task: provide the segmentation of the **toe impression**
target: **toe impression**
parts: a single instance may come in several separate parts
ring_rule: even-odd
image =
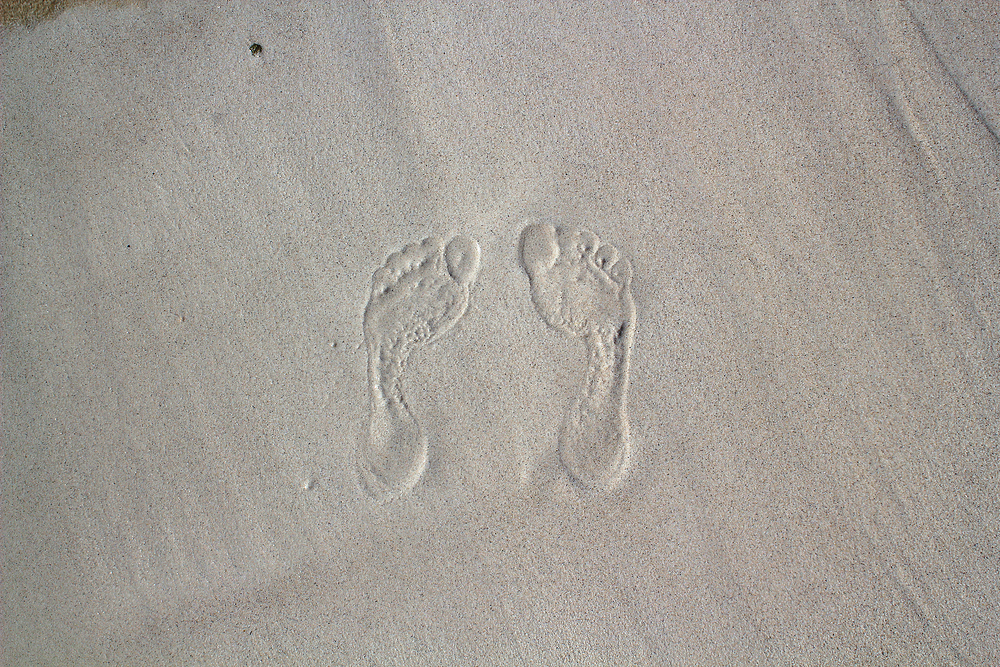
[[[521,244],[521,259],[527,272],[532,276],[549,269],[554,265],[559,255],[559,248],[555,228],[547,224],[534,223],[527,226],[522,233]]]
[[[618,260],[619,254],[616,248],[612,246],[606,245],[600,248],[595,255],[595,262],[597,266],[607,272],[611,270]]]
[[[450,241],[445,249],[445,259],[449,274],[460,284],[465,284],[472,281],[478,269],[480,258],[480,247],[476,241],[466,236],[457,236]]]
[[[614,280],[620,285],[627,288],[630,284],[632,276],[632,267],[629,261],[624,259],[611,265],[610,274],[613,280]]]

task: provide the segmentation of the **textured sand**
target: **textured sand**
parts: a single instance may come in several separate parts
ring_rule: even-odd
[[[998,503],[1000,129],[1000,19],[989,3],[608,2],[472,5],[399,2],[151,3],[142,7],[78,6],[37,25],[2,27],[2,502],[3,665],[934,665],[1000,664],[1000,507]],[[627,404],[631,457],[624,480],[609,492],[574,482],[560,457],[560,433],[588,372],[588,343],[545,323],[532,299],[520,241],[527,219],[591,230],[630,264],[635,315]],[[364,322],[375,271],[409,243],[460,235],[476,240],[482,255],[463,316],[440,337],[412,349],[400,386],[427,442],[426,468],[397,498],[373,499],[362,486],[358,458],[370,436],[371,385]]]

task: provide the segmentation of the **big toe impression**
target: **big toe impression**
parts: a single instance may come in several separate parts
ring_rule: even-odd
[[[527,226],[522,233],[521,246],[521,257],[525,268],[532,277],[538,273],[546,271],[554,265],[559,255],[559,247],[555,229],[553,226],[546,224],[534,223]]]
[[[445,259],[449,273],[459,284],[466,284],[473,280],[478,269],[480,258],[480,247],[476,241],[466,236],[457,236],[450,241],[445,249]]]

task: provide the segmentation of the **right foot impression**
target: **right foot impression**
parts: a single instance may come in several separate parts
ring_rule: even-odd
[[[541,223],[531,223],[522,231],[520,255],[523,266],[529,278],[532,302],[542,319],[552,327],[572,337],[583,338],[588,350],[588,366],[579,395],[568,408],[559,435],[559,457],[572,477],[586,487],[608,491],[617,486],[624,477],[631,453],[627,408],[628,374],[635,327],[635,308],[630,289],[631,267],[627,260],[619,260],[617,248],[600,244],[599,237],[587,230],[558,227]]]

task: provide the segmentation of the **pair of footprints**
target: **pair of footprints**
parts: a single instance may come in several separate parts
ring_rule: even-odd
[[[586,487],[611,491],[624,477],[631,451],[627,407],[629,361],[635,328],[635,309],[630,290],[631,268],[613,246],[601,245],[597,236],[589,231],[532,223],[521,234],[520,259],[529,279],[532,303],[543,320],[553,328],[586,342],[589,358],[579,393],[567,410],[559,435],[559,457],[572,479]],[[475,240],[458,235],[447,244],[431,237],[393,254],[373,276],[372,292],[363,320],[369,363],[368,377],[371,403],[368,437],[357,453],[361,480],[372,495],[383,498],[399,496],[415,486],[427,466],[428,440],[408,407],[401,383],[411,350],[441,337],[462,317],[468,307],[470,287],[479,269],[480,249]]]

